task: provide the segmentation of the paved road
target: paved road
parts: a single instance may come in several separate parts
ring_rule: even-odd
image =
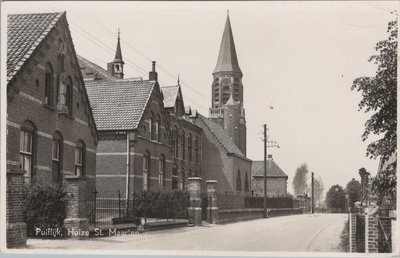
[[[29,248],[83,249],[108,250],[160,250],[173,251],[177,250],[194,251],[259,251],[263,252],[276,251],[317,252],[339,252],[340,235],[347,219],[347,214],[307,214],[239,222],[223,225],[210,225],[161,231],[156,231],[138,235],[124,236],[116,236],[104,238],[92,238],[86,241],[70,240],[28,240]]]

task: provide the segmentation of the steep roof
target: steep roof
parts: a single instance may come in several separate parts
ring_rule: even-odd
[[[114,80],[119,80],[119,78],[114,76],[106,70],[98,65],[92,62],[81,56],[77,55],[80,67],[85,67],[95,72],[101,76],[102,78],[102,79],[111,81]]]
[[[268,166],[267,174],[267,178],[270,177],[288,177],[286,173],[278,166],[274,160],[267,160],[267,168]],[[252,168],[251,173],[252,177],[264,177],[264,161],[253,161],[252,164]]]
[[[239,149],[232,141],[220,125],[203,116],[199,114],[198,115],[198,119],[195,120],[200,120],[210,132],[217,140],[218,142],[223,148],[226,152],[226,153],[235,154],[244,157],[243,153],[239,150]]]
[[[87,90],[92,107],[98,130],[129,130],[136,129],[140,121],[147,104],[149,100],[154,87],[157,83],[155,81],[141,80],[122,80],[114,81],[95,80],[91,81],[86,81]]]
[[[164,107],[167,108],[173,108],[175,105],[176,99],[178,95],[179,91],[179,85],[175,85],[177,86],[165,86],[161,87],[161,90],[163,94],[164,100]]]
[[[40,43],[45,39],[47,35],[57,22],[61,16],[65,16],[65,12],[61,13],[46,13],[24,14],[16,14],[8,15],[7,52],[7,81],[10,81],[18,72],[24,64],[31,56]]]
[[[228,14],[226,21],[222,39],[218,58],[216,66],[213,73],[222,72],[236,72],[242,74],[241,70],[239,66],[235,47],[234,40],[229,16]]]
[[[119,62],[124,63],[122,57],[120,42],[120,33],[118,29],[118,36],[117,47],[114,61],[112,62]]]

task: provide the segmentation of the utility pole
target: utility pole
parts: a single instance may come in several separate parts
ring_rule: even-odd
[[[312,214],[314,214],[314,203],[315,205],[314,198],[314,172],[312,172],[311,177],[312,175],[312,180],[311,185],[312,191],[311,196],[312,194]]]
[[[264,212],[263,214],[265,219],[267,216],[267,124],[264,124],[264,206]]]

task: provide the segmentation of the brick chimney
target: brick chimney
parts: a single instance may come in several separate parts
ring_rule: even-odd
[[[155,70],[156,61],[152,61],[152,71],[149,72],[149,80],[152,81],[158,81],[158,75],[156,71]]]

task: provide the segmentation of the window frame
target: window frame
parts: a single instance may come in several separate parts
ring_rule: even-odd
[[[150,154],[147,150],[145,154],[143,157],[142,164],[143,176],[142,187],[143,191],[148,191],[149,187],[149,182],[150,164]]]
[[[52,65],[49,61],[46,65],[45,70],[45,81],[44,86],[45,84],[44,104],[49,106],[53,106],[54,104],[54,95],[53,91],[54,85],[54,70]]]
[[[74,170],[75,176],[79,176],[81,177],[85,176],[86,170],[85,168],[86,164],[86,151],[85,144],[82,142],[84,141],[79,140],[75,147],[75,153],[74,157],[75,163]],[[80,157],[80,163],[78,163],[77,157]]]

